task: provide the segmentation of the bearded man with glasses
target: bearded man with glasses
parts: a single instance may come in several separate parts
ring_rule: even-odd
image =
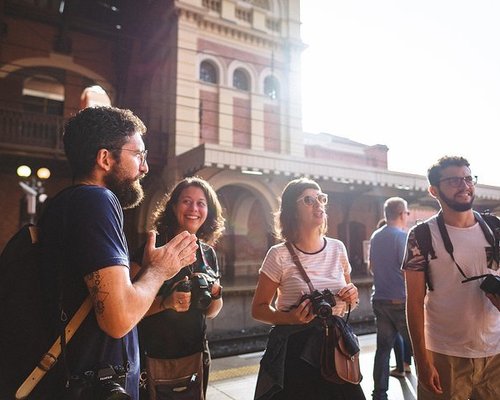
[[[142,121],[129,110],[107,107],[95,107],[82,110],[68,120],[65,126],[63,138],[66,155],[73,174],[73,185],[63,190],[50,201],[40,221],[42,257],[41,280],[47,298],[39,299],[47,304],[47,319],[53,330],[54,340],[60,332],[60,309],[71,318],[84,299],[90,295],[94,308],[65,348],[64,358],[41,380],[30,399],[75,399],[100,398],[93,390],[99,390],[99,385],[89,385],[85,377],[100,376],[102,371],[121,371],[105,376],[119,387],[116,395],[120,398],[139,400],[139,346],[136,326],[151,306],[163,282],[172,277],[182,268],[195,260],[196,236],[184,231],[163,246],[155,247],[155,232],[149,232],[142,262],[145,271],[132,283],[130,276],[130,262],[127,243],[123,228],[123,210],[137,206],[144,196],[140,180],[148,173],[147,155],[142,137],[146,130]]]
[[[481,280],[464,280],[464,276],[500,275],[498,261],[483,229],[483,222],[480,216],[472,210],[477,179],[471,173],[469,163],[465,158],[445,156],[428,169],[429,193],[441,206],[440,212],[427,221],[435,255],[429,258],[425,257],[424,244],[418,242],[414,227],[408,235],[405,258],[403,265],[407,289],[407,313],[409,330],[412,341],[418,376],[418,399],[460,400],[464,399],[491,400],[500,399],[500,313],[498,308],[498,295],[485,293],[480,287]]]

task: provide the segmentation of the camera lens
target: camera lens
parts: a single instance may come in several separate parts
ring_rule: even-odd
[[[210,293],[206,292],[208,293],[203,293],[199,298],[197,302],[197,306],[198,308],[203,310],[207,309],[210,305],[212,301],[212,299]]]
[[[197,289],[192,291],[192,293],[194,298],[193,301],[198,309],[205,310],[211,305],[212,299],[210,291],[210,287],[208,283],[206,278],[202,275],[197,275],[192,278],[193,288]]]
[[[313,313],[320,318],[324,319],[331,315],[332,310],[331,306],[325,297],[325,292],[319,292],[318,290],[314,290],[310,296],[312,305]]]
[[[126,400],[131,399],[131,396],[127,394],[120,382],[124,385],[126,378],[126,372],[124,368],[119,366],[113,368],[111,365],[98,370],[97,375],[98,385],[96,385],[96,398],[100,400]]]
[[[325,301],[321,301],[320,304],[318,304],[316,312],[316,315],[320,318],[324,319],[331,315],[332,313],[332,309],[330,305]]]
[[[116,382],[112,381],[107,382],[102,384],[100,389],[99,397],[97,398],[104,400],[126,400],[131,399],[131,396],[127,394],[121,385]]]

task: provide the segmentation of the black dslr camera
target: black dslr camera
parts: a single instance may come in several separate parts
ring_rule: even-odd
[[[211,293],[212,287],[218,278],[211,268],[207,268],[203,263],[197,270],[196,272],[191,275],[189,281],[182,281],[176,286],[175,290],[182,292],[191,292],[191,304],[194,304],[197,309],[206,310],[210,305],[212,301],[212,297]]]
[[[113,367],[109,365],[95,371],[86,371],[81,375],[71,377],[68,392],[65,399],[82,399],[105,400],[126,400],[131,399],[130,395],[126,393],[125,389],[126,369],[122,366],[117,366]]]
[[[312,305],[313,313],[320,318],[325,319],[332,315],[332,308],[336,303],[334,295],[329,289],[325,289],[322,291],[315,290],[309,294],[304,294],[299,300],[298,304],[302,303],[306,299],[310,299]]]
[[[500,295],[500,276],[495,275],[491,274],[488,274],[483,281],[480,286],[480,287],[484,292],[494,294]]]

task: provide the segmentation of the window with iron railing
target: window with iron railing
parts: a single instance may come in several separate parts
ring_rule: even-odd
[[[244,2],[249,3],[255,6],[266,10],[270,10],[270,5],[269,0],[243,0]]]
[[[235,15],[237,19],[247,22],[251,24],[252,22],[252,11],[251,9],[241,8],[236,8],[235,11]]]
[[[267,19],[266,17],[266,27],[267,29],[275,32],[279,32],[281,28],[280,20],[276,18],[272,18],[268,17]]]
[[[202,5],[210,10],[215,11],[219,13],[221,12],[221,1],[219,0],[203,0],[202,3]]]

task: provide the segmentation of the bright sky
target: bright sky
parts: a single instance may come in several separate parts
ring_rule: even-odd
[[[302,54],[302,76],[303,128],[307,133],[327,132],[369,145],[384,144],[389,148],[388,159],[390,170],[425,175],[428,167],[444,154],[464,155],[471,163],[472,173],[478,175],[480,183],[500,186],[500,0],[301,0],[302,40],[309,46]]]

